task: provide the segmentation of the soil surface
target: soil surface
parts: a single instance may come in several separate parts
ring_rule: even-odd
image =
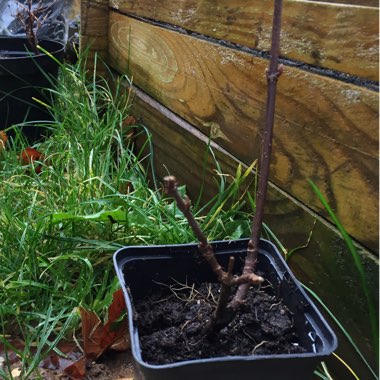
[[[176,283],[170,286],[164,284],[154,294],[139,301],[135,301],[135,307],[143,359],[150,364],[166,364],[190,359],[244,355],[256,355],[306,352],[305,348],[301,347],[293,325],[292,314],[283,303],[272,294],[272,289],[270,285],[262,286],[258,289],[251,288],[245,303],[239,313],[231,323],[212,338],[204,337],[201,333],[203,327],[214,311],[219,290],[219,284],[208,284],[190,285]]]
[[[84,380],[133,380],[132,358],[130,352],[125,352],[109,351],[103,355],[100,359],[88,366]],[[46,380],[70,380],[69,377],[60,371],[45,369],[39,369],[39,375],[35,377],[31,376],[31,380],[43,379]]]

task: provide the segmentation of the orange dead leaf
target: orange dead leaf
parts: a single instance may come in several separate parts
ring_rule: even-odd
[[[86,310],[81,307],[80,310],[82,324],[82,328],[83,348],[86,358],[91,359],[95,359],[101,355],[104,351],[101,345],[101,340],[103,335],[104,327],[98,316],[94,312]]]
[[[78,346],[76,342],[68,340],[63,340],[58,343],[57,348],[68,357],[70,357],[74,355],[77,359],[78,357],[76,356],[79,349],[78,350]]]
[[[123,334],[125,335],[123,336],[114,342],[110,347],[112,349],[116,351],[122,351],[120,352],[126,351],[130,349],[130,342],[127,336],[127,334]]]
[[[126,306],[122,290],[120,289],[113,294],[113,301],[109,307],[108,312],[108,322],[104,325],[96,314],[97,313],[80,308],[80,312],[82,321],[82,328],[83,348],[86,358],[92,360],[98,358],[104,351],[114,345],[116,349],[121,350],[126,347],[128,350],[129,344],[126,337],[127,327],[127,322],[125,315]]]
[[[27,165],[32,163],[35,161],[40,161],[44,160],[44,156],[42,153],[35,149],[30,147],[26,147],[21,153],[20,156],[20,160],[22,165]],[[41,165],[35,165],[35,170],[37,174],[41,172]]]
[[[6,148],[5,147],[5,146],[8,140],[8,139],[7,135],[5,131],[0,131],[0,151]]]
[[[127,332],[127,321],[125,317],[126,307],[125,301],[122,289],[118,289],[113,295],[113,301],[109,307],[108,312],[108,321],[104,327],[103,334],[101,342],[102,346],[105,349],[112,346],[118,347],[129,347],[129,344],[125,337]]]
[[[68,366],[64,369],[65,374],[66,374],[73,380],[81,380],[85,377],[86,371],[86,357],[83,357],[74,363]]]
[[[130,115],[123,120],[122,125],[123,134],[125,134],[124,139],[124,141],[132,140],[134,136],[135,132],[133,128],[128,128],[131,126],[136,125],[136,119],[131,115]]]
[[[20,160],[23,165],[26,165],[31,163],[34,161],[43,159],[43,154],[34,148],[28,147],[21,152],[20,156]]]
[[[63,357],[58,356],[57,354],[52,352],[52,353],[45,358],[39,365],[39,367],[46,369],[53,369],[62,370],[62,371],[69,366],[76,363],[77,361],[82,359],[83,355],[82,356],[82,352],[71,352]]]
[[[131,115],[127,116],[123,121],[123,127],[126,127],[131,125],[135,125],[136,123],[136,119]]]
[[[84,378],[86,371],[86,358],[82,354],[82,352],[78,352],[77,345],[73,342],[61,342],[58,346],[62,352],[66,354],[65,357],[61,357],[54,353],[53,352],[44,359],[39,365],[41,368],[50,370],[59,371],[63,376],[63,372],[73,380],[81,380]]]
[[[60,369],[60,359],[57,354],[53,354],[48,356],[39,364],[39,367],[46,369],[51,369],[55,370],[56,369]]]
[[[108,310],[108,320],[107,324],[112,323],[121,317],[126,311],[126,305],[123,292],[122,289],[119,289],[113,293],[113,301],[109,307]]]

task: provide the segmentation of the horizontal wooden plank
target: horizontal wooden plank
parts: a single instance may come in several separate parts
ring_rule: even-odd
[[[357,239],[376,251],[378,246],[378,93],[363,88],[313,74],[287,66],[278,84],[278,93],[271,178],[274,183],[317,211],[324,212],[307,182],[308,177],[314,180],[327,197],[348,231]],[[220,145],[242,161],[248,163],[259,157],[261,141],[260,133],[263,122],[266,93],[266,82],[264,73],[268,61],[248,54],[142,22],[111,12],[110,17],[109,48],[109,64],[123,74],[129,66],[135,84],[215,140]]]
[[[378,4],[377,0],[314,0],[317,2],[321,2],[334,3],[351,5],[366,6],[376,7],[379,5]]]
[[[374,353],[368,348],[370,334],[365,299],[360,289],[358,275],[349,252],[336,232],[326,222],[275,186],[271,183],[264,219],[286,247],[290,248],[305,245],[312,230],[310,242],[307,247],[291,256],[290,264],[299,279],[316,291],[338,318],[342,321],[369,361],[375,366]],[[189,195],[193,200],[197,198],[202,185],[204,190],[204,200],[210,199],[216,192],[215,172],[216,166],[211,155],[206,156],[208,137],[142,92],[138,92],[132,107],[133,115],[151,131],[154,150],[155,171],[160,179],[169,172],[177,177],[181,184],[186,184]],[[374,302],[378,301],[378,264],[376,259],[363,249],[361,258],[365,266]],[[240,162],[215,143],[212,143],[212,149],[224,174],[234,175]],[[360,366],[360,362],[350,348],[346,341],[342,337],[339,347],[339,352],[353,367],[362,379],[370,378],[365,369]],[[144,135],[139,144],[142,145],[145,141]],[[333,377],[337,379],[346,379],[346,377]]]
[[[281,55],[287,58],[373,80],[378,80],[379,42],[379,16],[377,2],[375,8],[323,2],[291,0],[284,0]],[[172,24],[193,32],[260,50],[269,51],[272,22],[273,0],[221,0],[217,2],[197,0],[162,1],[150,0],[110,0],[110,5],[119,11]]]

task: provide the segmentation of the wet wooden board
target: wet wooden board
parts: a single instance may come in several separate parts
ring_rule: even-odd
[[[107,71],[103,64],[107,59],[108,30],[109,14],[108,0],[82,0],[81,3],[80,48],[81,52],[86,52],[87,58],[86,64],[89,71],[92,72],[95,66],[99,75],[105,75]]]
[[[364,6],[378,7],[378,2],[375,0],[316,0],[314,1],[318,2],[335,3],[351,5]],[[310,0],[305,0],[308,1]]]
[[[321,218],[272,184],[269,188],[269,196],[265,213],[265,220],[287,249],[305,245],[310,235],[310,240],[306,247],[294,253],[289,262],[299,279],[314,290],[340,319],[368,358],[374,365],[375,361],[373,353],[368,348],[370,334],[365,299],[358,284],[359,278],[351,257],[339,236],[333,228]],[[208,141],[208,137],[145,94],[138,92],[133,104],[132,113],[152,134],[152,138],[156,175],[161,179],[169,172],[177,177],[181,184],[186,184],[187,192],[193,200],[197,198],[202,185],[204,190],[204,200],[210,199],[216,192],[215,162],[209,154],[205,161]],[[378,302],[378,260],[361,247],[359,247],[374,301]],[[224,174],[234,175],[240,162],[217,144],[212,143],[212,149]],[[362,368],[346,341],[342,337],[338,353],[350,362],[361,378],[369,378],[369,374]],[[144,144],[145,140],[144,132],[138,145]],[[346,377],[333,377],[338,380]]]
[[[68,10],[67,19],[70,20],[75,20],[80,16],[81,10],[80,12],[81,6],[81,0],[72,0],[70,5],[68,6]]]
[[[278,92],[271,178],[274,183],[303,203],[322,213],[323,209],[306,181],[310,178],[321,188],[346,229],[357,239],[375,251],[378,246],[378,96],[377,92],[287,66],[278,84]],[[129,69],[135,84],[196,127],[241,161],[248,164],[259,156],[261,141],[260,133],[263,122],[266,93],[266,82],[264,72],[268,64],[266,60],[235,50],[132,19],[111,11],[109,38],[109,64],[120,72],[126,73]]]
[[[294,60],[378,81],[379,39],[379,17],[377,0],[374,7],[353,6],[342,4],[330,4],[326,2],[284,0],[281,55]],[[164,1],[148,0],[110,0],[110,5],[119,11],[178,26],[186,30],[260,50],[268,51],[270,47],[273,5],[273,0],[222,0],[217,2],[197,0]],[[375,2],[367,1],[367,5]]]

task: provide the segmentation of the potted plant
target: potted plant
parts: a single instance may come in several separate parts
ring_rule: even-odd
[[[44,128],[33,126],[34,121],[46,121],[51,120],[51,116],[48,112],[44,103],[50,103],[42,89],[51,88],[58,74],[59,62],[63,57],[64,46],[61,42],[50,40],[38,40],[38,32],[51,11],[51,7],[54,2],[46,4],[41,2],[34,6],[32,0],[27,0],[26,5],[20,4],[16,17],[25,29],[26,37],[4,36],[0,38],[0,130],[6,130],[8,135],[14,136],[15,132],[12,126],[16,124],[23,123],[21,127],[23,135],[32,143],[40,139]]]
[[[273,243],[260,239],[269,172],[277,81],[284,68],[278,65],[282,0],[275,0],[270,64],[266,74],[268,85],[266,116],[262,153],[260,161],[256,207],[250,239],[231,241],[208,242],[192,213],[189,199],[180,195],[175,177],[165,177],[165,188],[167,193],[175,198],[178,207],[186,217],[200,244],[138,247],[127,247],[117,251],[114,257],[115,268],[125,295],[128,313],[132,352],[134,359],[136,379],[178,379],[225,380],[235,378],[298,380],[311,380],[315,366],[337,348],[337,339],[327,323],[300,286]]]

